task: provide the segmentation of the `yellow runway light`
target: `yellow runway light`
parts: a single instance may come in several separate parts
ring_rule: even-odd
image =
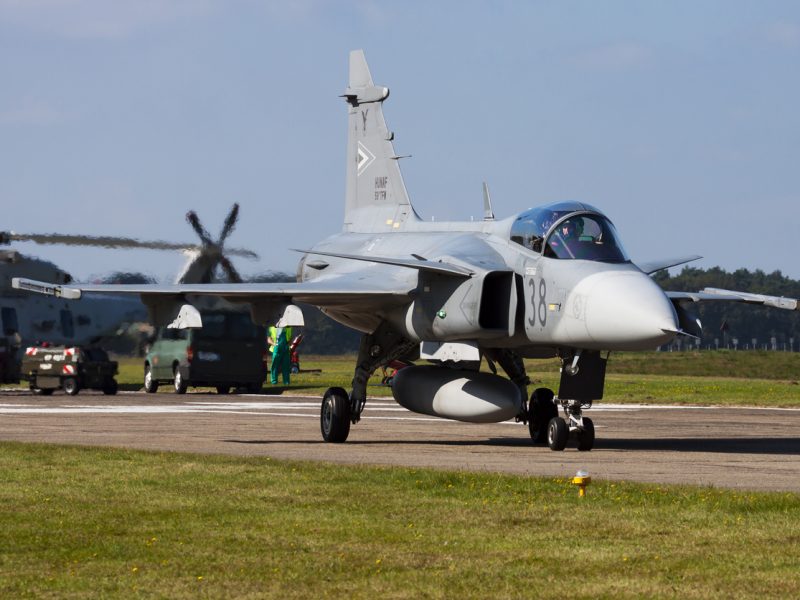
[[[584,497],[586,488],[591,482],[591,478],[589,475],[588,471],[582,469],[578,471],[573,479],[572,478],[572,483],[579,487],[579,497]]]

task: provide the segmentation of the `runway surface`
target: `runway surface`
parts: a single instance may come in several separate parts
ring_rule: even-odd
[[[708,485],[744,489],[800,491],[800,409],[661,407],[599,404],[586,413],[595,422],[597,441],[592,452],[578,452],[572,443],[563,453],[531,444],[526,426],[512,422],[478,425],[432,418],[408,412],[389,399],[369,400],[361,422],[352,427],[346,444],[326,444],[320,439],[319,398],[260,395],[154,394],[127,391],[111,397],[85,392],[72,398],[58,392],[52,397],[35,397],[26,391],[1,391],[0,396],[0,440],[125,447],[138,449],[265,456],[355,464],[398,465],[567,477],[584,467],[596,479]]]

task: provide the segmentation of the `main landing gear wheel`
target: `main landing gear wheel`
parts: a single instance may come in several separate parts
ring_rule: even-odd
[[[563,451],[566,447],[569,436],[569,428],[565,420],[560,417],[554,417],[549,422],[547,429],[547,439],[550,449],[556,451]]]
[[[335,443],[340,443],[345,442],[348,436],[351,422],[350,415],[350,401],[347,392],[341,388],[336,387],[334,388],[329,388],[325,393],[322,400],[320,421],[321,431],[324,441]]]
[[[529,407],[528,423],[530,435],[534,444],[545,444],[548,440],[548,426],[551,419],[558,416],[558,409],[556,405],[553,401],[554,393],[551,389],[545,388],[538,388],[533,393],[530,400]]]
[[[595,439],[595,431],[593,421],[587,417],[583,417],[582,421],[583,425],[582,428],[578,429],[576,433],[577,437],[577,449],[580,451],[589,451],[592,449]]]

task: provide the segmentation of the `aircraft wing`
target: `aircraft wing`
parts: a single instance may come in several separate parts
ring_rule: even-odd
[[[700,302],[717,301],[740,302],[767,306],[789,310],[800,310],[800,302],[796,299],[757,294],[714,288],[705,288],[699,292],[688,292],[668,291],[664,293],[673,301],[683,301]]]
[[[86,284],[60,285],[21,278],[13,278],[12,287],[37,293],[70,299],[78,299],[84,294],[137,294],[143,298],[174,297],[189,295],[201,295],[221,297],[232,301],[253,302],[268,300],[281,300],[306,303],[318,306],[368,305],[379,301],[383,307],[390,304],[402,304],[408,300],[414,287],[407,282],[389,280],[378,285],[364,282],[354,273],[351,277],[344,275],[324,280],[305,283],[237,283],[215,284],[177,284],[173,285],[151,284]]]
[[[468,278],[474,275],[474,271],[470,269],[457,265],[440,261],[431,261],[417,255],[413,255],[415,260],[392,257],[371,256],[310,250],[295,250],[298,252],[323,256],[327,256],[373,263],[377,263],[403,267],[449,276],[461,278]]]

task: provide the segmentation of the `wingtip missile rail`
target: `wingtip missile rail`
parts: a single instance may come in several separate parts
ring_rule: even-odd
[[[728,295],[740,298],[743,302],[755,304],[763,304],[763,305],[786,310],[800,310],[800,303],[797,299],[759,294],[757,294],[707,287],[702,290],[702,293],[716,295],[724,296]]]
[[[81,295],[81,290],[79,289],[22,278],[12,278],[12,288],[52,296],[59,298],[72,299],[80,299]]]

